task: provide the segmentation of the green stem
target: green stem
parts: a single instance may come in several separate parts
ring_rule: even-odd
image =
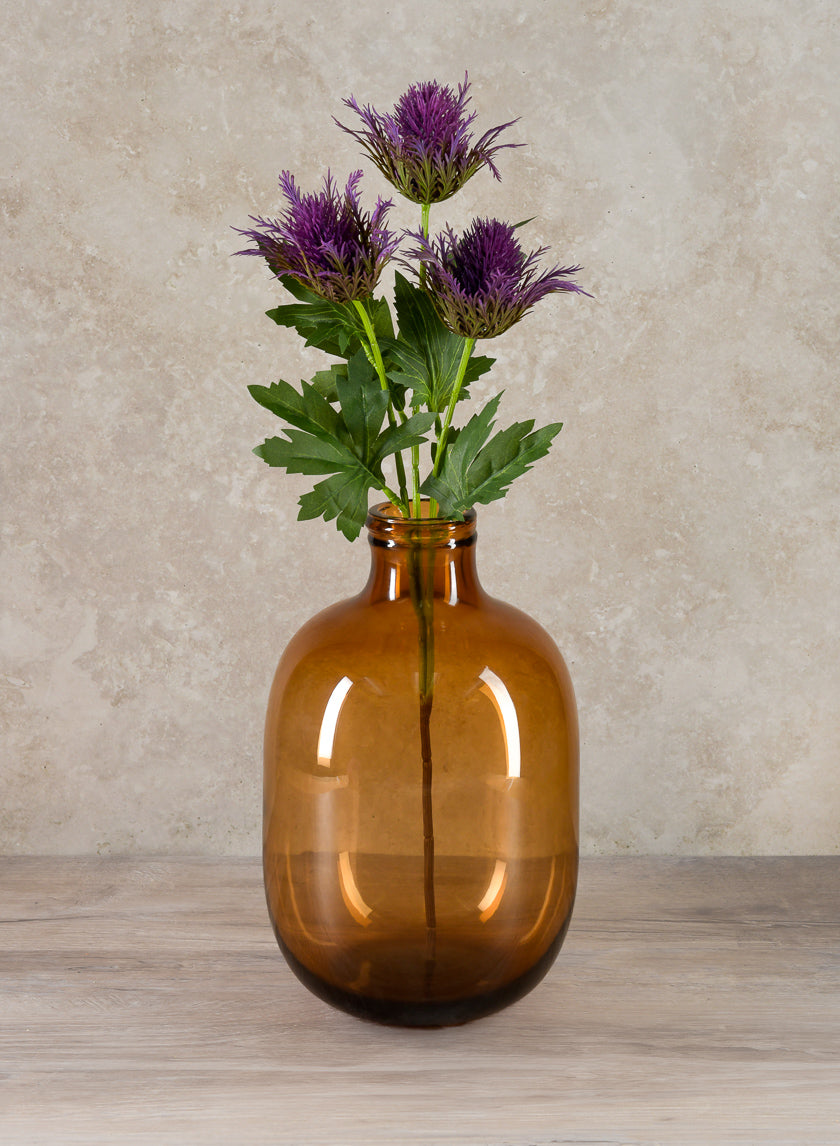
[[[388,393],[388,420],[391,427],[396,426],[396,420],[383,359],[377,338],[369,315],[362,301],[354,298],[353,303],[364,327],[373,361],[382,390]],[[382,489],[394,504],[409,516],[405,468],[401,452],[397,452],[394,457],[401,497],[396,501],[383,483]]]
[[[436,956],[435,851],[432,793],[433,763],[431,732],[431,718],[434,695],[434,546],[425,551],[421,543],[409,549],[408,560],[410,590],[418,625],[418,686],[421,763],[421,792],[423,839],[423,888],[426,931],[425,992],[430,993],[435,970]]]
[[[457,374],[445,415],[443,426],[439,438],[433,470],[433,474],[437,477],[443,460],[446,442],[455,407],[459,398],[469,360],[477,339],[466,337]]]
[[[381,484],[381,489],[391,503],[405,516],[410,516],[408,512],[408,507],[392,489],[383,481]]]
[[[354,298],[353,304],[362,321],[373,358],[374,365],[380,382],[381,388],[386,391],[388,390],[387,378],[379,344],[369,315],[362,301]]]
[[[431,203],[423,203],[421,209],[421,232],[424,239],[428,241],[430,229],[430,213]],[[421,262],[419,267],[418,278],[420,287],[425,289],[426,277],[426,271],[425,264]]]
[[[412,446],[411,451],[413,497],[412,517],[420,518],[422,511],[422,503],[420,489],[420,446]]]
[[[432,545],[426,555],[419,546],[408,554],[412,595],[418,623],[418,674],[423,840],[424,859],[423,868],[424,907],[426,930],[426,950],[424,984],[426,993],[430,997],[435,973],[437,948],[435,880],[435,848],[432,791],[433,763],[431,732],[431,719],[434,695],[434,567],[435,553]],[[412,453],[414,516],[419,518],[421,514],[419,447],[414,447]],[[430,202],[422,204],[421,227],[424,238],[428,239],[429,232]],[[425,267],[420,266],[420,287],[425,286]],[[437,508],[433,499],[430,505],[430,516],[436,516]]]
[[[415,518],[420,518],[422,504],[420,490],[421,483],[420,476],[420,451],[419,446],[414,446],[411,452],[413,499],[413,506],[412,513]],[[431,203],[423,203],[421,209],[421,230],[424,238],[428,240]],[[419,283],[422,288],[425,283],[425,266],[421,264],[419,272]]]
[[[446,442],[455,407],[459,399],[468,363],[476,341],[473,337],[465,339],[459,367],[445,415],[443,426],[439,429],[433,471],[433,475],[437,476],[443,461]],[[431,498],[429,513],[431,518],[437,516],[438,505],[435,500]]]

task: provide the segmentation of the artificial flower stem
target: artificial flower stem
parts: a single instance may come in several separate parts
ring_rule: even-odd
[[[432,208],[432,203],[424,203],[421,209],[421,231],[426,241],[429,240],[429,218]],[[426,270],[425,265],[422,261],[417,274],[417,280],[421,286],[426,286]]]
[[[434,696],[434,553],[429,551],[425,582],[415,604],[418,616],[419,636],[419,714],[422,770],[422,802],[424,845],[424,907],[426,926],[426,950],[424,987],[427,994],[431,994],[436,962],[435,848],[432,793],[433,767],[431,732],[431,715]],[[419,446],[412,450],[414,490],[414,515],[419,518],[421,514],[419,459]],[[421,227],[424,238],[428,239],[431,202],[423,202],[421,212]],[[435,500],[431,499],[429,507],[430,519],[437,515],[438,508]],[[425,268],[421,263],[419,280],[421,288],[425,286]]]
[[[373,356],[373,361],[380,383],[381,389],[388,393],[388,420],[391,427],[397,425],[381,352],[369,314],[361,300],[354,299],[353,304],[361,319],[367,337],[370,350]],[[401,498],[400,503],[402,507],[407,508],[409,503],[407,489],[405,468],[401,452],[397,452],[394,456]],[[383,492],[388,492],[383,485]]]
[[[376,335],[368,313],[362,301],[354,298],[353,304],[359,315],[363,324],[373,359],[382,390],[388,391],[388,387],[384,364]]]
[[[423,203],[421,211],[421,232],[424,240],[428,241],[430,230],[430,213],[431,203]],[[426,271],[425,264],[421,261],[419,265],[418,281],[421,288],[425,288],[426,280]]]
[[[390,502],[403,516],[408,517],[410,516],[409,508],[408,504],[386,484],[382,481],[381,489]]]
[[[431,717],[434,699],[434,548],[421,540],[408,551],[409,588],[418,623],[418,684],[423,838],[424,844],[423,880],[424,909],[426,930],[426,949],[424,983],[425,993],[430,994],[436,966],[435,842],[432,794],[433,762],[431,731]]]
[[[469,360],[476,343],[476,338],[465,338],[464,345],[461,358],[439,438],[433,468],[434,477],[438,475],[444,456],[446,442],[455,407],[459,399]]]
[[[429,224],[431,203],[422,203],[421,214],[421,225],[423,237],[428,240],[430,227]]]
[[[413,447],[411,452],[412,462],[413,497],[413,516],[417,518],[421,517],[420,470],[420,454],[419,447]],[[431,202],[423,202],[421,209],[421,227],[424,238],[428,240]],[[419,270],[419,283],[422,289],[425,283],[425,269],[421,262]],[[436,513],[436,507],[433,502],[432,507],[435,511],[432,516]]]
[[[476,339],[466,337],[459,366],[442,427],[438,429],[438,437],[433,466],[433,475],[437,476],[443,459],[446,440],[456,404],[459,398],[470,356],[474,348]],[[431,517],[437,517],[438,507],[436,500],[431,498],[429,512]],[[439,419],[436,424],[437,429],[439,425]]]
[[[416,518],[420,518],[422,513],[422,507],[420,488],[420,449],[418,445],[411,448],[412,470],[413,500],[412,516]]]

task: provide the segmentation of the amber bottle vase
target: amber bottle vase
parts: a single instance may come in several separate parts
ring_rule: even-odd
[[[578,738],[575,702],[567,667],[549,635],[526,614],[485,594],[477,579],[475,513],[458,522],[399,518],[387,504],[371,511],[367,522],[371,553],[371,573],[363,593],[326,609],[297,632],[279,663],[270,696],[265,733],[264,818],[264,874],[269,913],[283,955],[302,982],[322,999],[354,1015],[389,1024],[430,1027],[456,1024],[487,1015],[517,1000],[537,984],[553,963],[571,919],[578,865]]]

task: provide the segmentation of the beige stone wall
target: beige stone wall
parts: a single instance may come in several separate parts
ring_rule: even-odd
[[[493,347],[499,363],[476,397],[502,390],[505,416],[566,422],[556,448],[506,500],[480,511],[480,569],[488,590],[526,608],[548,628],[567,655],[582,711],[582,842],[586,852],[763,853],[837,852],[840,842],[838,270],[838,12],[835,0],[533,0],[363,4],[260,2],[33,0],[7,9],[2,46],[2,549],[0,553],[0,852],[254,852],[259,849],[261,724],[269,681],[283,644],[308,615],[365,580],[368,554],[320,523],[296,523],[296,500],[307,484],[266,468],[249,450],[276,426],[246,395],[247,383],[306,376],[321,360],[262,316],[280,295],[257,261],[229,258],[249,213],[277,210],[276,173],[288,166],[311,189],[329,165],[340,178],[361,164],[354,143],[330,123],[348,93],[386,108],[416,78],[457,82],[468,67],[483,128],[518,115],[525,149],[501,155],[502,184],[483,174],[432,219],[460,227],[474,212],[514,219],[538,215],[527,234],[563,261],[580,261],[594,299],[552,297]],[[392,221],[415,226],[414,209],[401,200]],[[372,170],[364,183],[369,196],[387,189]]]

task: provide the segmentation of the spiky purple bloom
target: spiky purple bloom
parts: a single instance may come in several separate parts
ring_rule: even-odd
[[[556,266],[540,274],[537,265],[546,248],[525,254],[515,236],[515,226],[493,219],[476,219],[460,238],[449,227],[433,241],[426,240],[421,233],[411,235],[418,245],[407,255],[425,269],[425,275],[418,275],[444,325],[452,332],[466,338],[479,339],[497,337],[522,318],[533,305],[550,292],[564,291],[588,294],[579,285],[567,280],[582,268]]]
[[[501,178],[492,158],[501,148],[522,146],[518,144],[496,144],[497,137],[516,120],[498,126],[487,131],[474,143],[470,128],[477,114],[467,112],[469,83],[467,74],[456,91],[433,80],[412,85],[398,100],[392,113],[379,113],[369,105],[361,107],[352,96],[343,103],[358,114],[364,126],[356,131],[335,120],[337,125],[354,137],[383,174],[403,195],[415,203],[428,204],[445,200],[452,196],[482,167],[487,166],[497,180]]]
[[[372,214],[362,211],[357,190],[362,171],[352,172],[342,195],[329,173],[324,177],[323,190],[317,194],[300,193],[291,173],[284,171],[280,177],[280,186],[289,206],[278,219],[251,218],[257,227],[238,231],[254,242],[254,247],[235,253],[264,257],[275,276],[289,275],[316,294],[335,303],[345,303],[368,297],[373,293],[383,268],[399,245],[400,238],[387,230],[384,221],[392,202],[378,199]]]

